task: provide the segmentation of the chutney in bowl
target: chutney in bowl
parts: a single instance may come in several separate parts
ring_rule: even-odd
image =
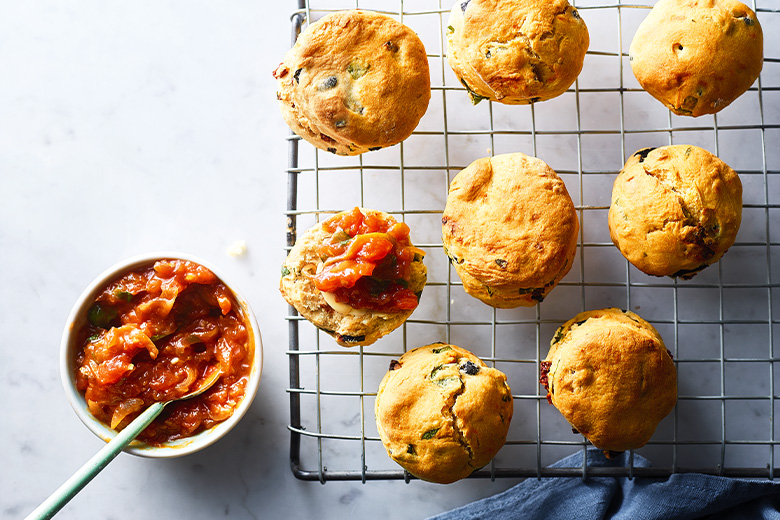
[[[242,417],[256,394],[262,368],[262,344],[256,320],[248,304],[214,267],[191,255],[171,252],[157,252],[130,258],[112,267],[96,278],[82,294],[71,312],[63,335],[60,358],[62,381],[71,404],[83,423],[106,442],[151,404],[173,400],[195,389],[216,368],[222,374],[212,388],[197,397],[168,404],[156,420],[139,434],[125,451],[147,457],[174,457],[202,449],[225,435]]]

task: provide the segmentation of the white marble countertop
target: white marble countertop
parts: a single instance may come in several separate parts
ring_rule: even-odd
[[[232,2],[180,1],[119,3],[34,1],[0,3],[0,286],[0,325],[3,359],[0,371],[0,461],[0,518],[21,519],[103,445],[81,424],[64,397],[58,369],[59,339],[72,304],[91,279],[118,260],[149,250],[178,249],[204,258],[235,278],[258,316],[264,343],[265,366],[257,398],[240,424],[224,439],[203,452],[175,460],[148,460],[123,453],[63,509],[57,518],[99,519],[114,518],[419,518],[503,489],[511,483],[468,482],[446,488],[419,482],[331,482],[324,485],[296,480],[289,469],[289,418],[286,304],[279,295],[277,274],[284,255],[287,131],[276,106],[273,70],[289,46],[291,2],[241,1]],[[247,254],[233,258],[227,251],[238,241],[246,241]]]
[[[98,274],[120,259],[151,250],[182,250],[205,259],[235,278],[257,315],[264,341],[264,369],[259,391],[249,412],[229,435],[203,452],[173,460],[153,460],[122,454],[62,510],[58,517],[79,519],[136,518],[422,518],[504,490],[518,480],[468,480],[447,486],[411,481],[328,482],[324,485],[296,480],[289,468],[289,380],[286,305],[277,292],[278,272],[284,254],[287,130],[277,110],[272,72],[289,46],[291,1],[161,1],[119,2],[34,0],[29,2],[0,1],[0,326],[3,360],[0,364],[0,519],[21,519],[103,445],[79,422],[62,392],[58,364],[60,339],[67,315],[80,292]],[[228,252],[238,242],[246,242],[246,254],[232,257]],[[452,164],[468,161],[453,144]],[[509,119],[501,107],[495,108],[497,125]],[[777,119],[775,96],[768,116]],[[664,307],[644,302],[646,310]],[[542,141],[540,153],[552,153]]]

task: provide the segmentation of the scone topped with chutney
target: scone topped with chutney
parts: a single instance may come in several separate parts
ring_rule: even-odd
[[[318,148],[339,155],[355,155],[397,144],[410,135],[427,109],[431,94],[429,67],[425,49],[420,39],[410,28],[388,16],[365,10],[347,10],[332,13],[311,24],[300,36],[273,74],[277,81],[277,96],[283,118],[293,132]]]
[[[352,210],[339,213],[307,230],[297,241],[283,264],[280,290],[284,298],[304,317],[320,329],[334,337],[341,346],[368,345],[402,325],[416,308],[427,278],[427,272],[422,260],[425,252],[411,244],[409,227],[383,212],[356,207]]]

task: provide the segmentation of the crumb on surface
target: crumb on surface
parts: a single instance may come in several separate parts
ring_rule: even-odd
[[[235,257],[239,257],[244,255],[247,250],[247,245],[245,240],[239,240],[229,247],[227,252],[230,256]]]

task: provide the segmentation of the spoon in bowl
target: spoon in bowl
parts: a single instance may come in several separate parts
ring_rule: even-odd
[[[155,402],[123,429],[53,493],[46,500],[27,516],[25,520],[50,519],[80,491],[126,447],[161,413],[165,406],[173,402],[192,398],[200,395],[213,386],[222,374],[222,370],[216,367],[198,388],[178,398],[163,402]]]

